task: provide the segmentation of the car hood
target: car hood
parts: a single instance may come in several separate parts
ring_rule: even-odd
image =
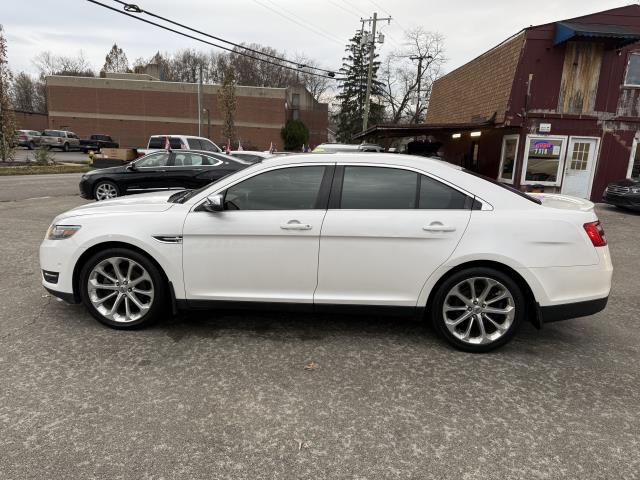
[[[87,215],[121,213],[149,213],[166,211],[176,205],[166,201],[176,191],[164,191],[142,194],[131,195],[109,200],[89,203],[75,208],[64,213],[57,219]]]
[[[627,178],[628,179],[624,179],[609,183],[609,185],[613,185],[617,186],[626,187],[636,186],[640,185],[640,180],[638,180]]]

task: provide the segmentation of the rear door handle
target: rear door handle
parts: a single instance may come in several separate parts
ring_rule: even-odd
[[[439,222],[434,222],[429,225],[423,227],[424,232],[425,231],[432,232],[454,232],[456,229],[456,227],[452,226],[445,225]]]
[[[298,220],[292,220],[287,223],[280,226],[281,229],[286,230],[311,230],[313,225],[300,223]]]

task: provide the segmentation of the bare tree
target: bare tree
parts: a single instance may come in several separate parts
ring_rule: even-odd
[[[10,109],[10,90],[12,78],[12,74],[8,66],[7,53],[7,46],[2,25],[0,25],[0,159],[4,162],[12,159],[14,152],[13,141],[15,134],[15,118],[13,113]]]
[[[111,49],[106,56],[104,65],[102,71],[106,72],[121,73],[126,73],[130,71],[127,57],[123,50],[114,43]]]
[[[388,119],[393,123],[410,122],[418,123],[423,119],[427,108],[433,82],[439,77],[446,59],[444,55],[444,39],[441,34],[427,31],[419,27],[406,32],[404,45],[400,50],[390,53],[384,60],[381,67],[380,79],[384,86],[382,96],[387,112]]]
[[[321,67],[317,61],[310,59],[303,55],[298,55],[293,58],[301,67],[301,72],[296,75],[296,80],[309,91],[316,101],[321,101],[326,100],[326,95],[332,86],[333,81],[325,76],[312,75],[308,72],[313,71],[309,68]]]
[[[44,51],[37,55],[32,61],[38,70],[41,78],[51,75],[82,76],[95,77],[95,73],[91,64],[84,56],[82,51],[75,57],[55,55],[48,51]]]

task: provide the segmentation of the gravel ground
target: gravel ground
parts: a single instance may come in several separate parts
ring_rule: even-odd
[[[58,175],[67,179],[59,194],[42,201],[37,180],[27,179],[16,188],[0,203],[0,291],[0,479],[116,478],[165,479],[211,478],[222,479],[539,479],[636,479],[640,470],[640,310],[640,247],[640,216],[605,207],[597,208],[606,229],[615,267],[613,290],[607,310],[595,316],[548,325],[540,332],[527,324],[513,342],[492,355],[471,355],[452,350],[420,322],[387,317],[207,312],[166,321],[151,329],[125,333],[98,325],[80,306],[70,306],[49,297],[39,284],[37,248],[52,216],[84,201],[75,196],[77,177]]]

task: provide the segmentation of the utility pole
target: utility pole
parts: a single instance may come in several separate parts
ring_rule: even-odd
[[[361,19],[364,28],[364,23],[367,22],[372,24],[372,28],[370,40],[365,43],[368,43],[370,48],[369,55],[367,86],[365,100],[362,131],[366,130],[368,126],[368,119],[370,107],[370,98],[372,78],[372,71],[375,54],[376,32],[377,21],[387,21],[390,25],[391,17],[381,18],[377,18],[377,12],[374,12],[372,18],[368,19]]]
[[[416,108],[416,112],[414,116],[414,122],[418,124],[419,118],[419,114],[421,86],[422,64],[423,60],[427,59],[431,60],[434,58],[430,55],[421,55],[419,56],[415,55],[408,57],[412,60],[418,60],[417,81],[417,93]]]

